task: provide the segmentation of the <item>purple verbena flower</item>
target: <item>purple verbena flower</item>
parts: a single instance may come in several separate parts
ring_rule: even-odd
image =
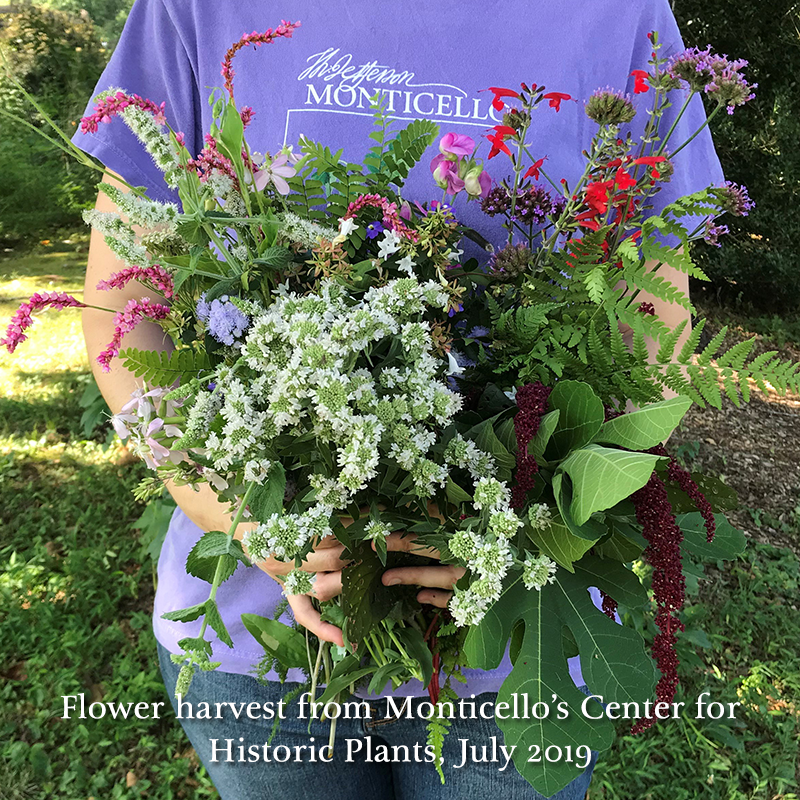
[[[715,225],[711,219],[706,221],[704,237],[705,242],[712,246],[721,247],[719,240],[719,237],[730,232],[728,226],[724,225]]]

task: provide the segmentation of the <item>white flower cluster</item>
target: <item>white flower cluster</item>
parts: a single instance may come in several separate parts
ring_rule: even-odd
[[[472,528],[458,530],[448,543],[451,553],[466,564],[467,568],[476,578],[466,590],[456,589],[449,605],[457,626],[478,624],[490,605],[500,597],[503,580],[515,562],[510,542],[524,522],[510,507],[510,494],[505,484],[492,477],[496,468],[493,458],[479,449],[474,443],[457,434],[448,444],[445,453],[445,461],[452,466],[468,471],[475,484],[473,499],[473,506],[482,511],[488,522],[484,535]],[[528,589],[540,589],[547,583],[553,581],[556,565],[544,556],[528,557],[523,565],[523,579]],[[531,512],[531,522],[541,529],[551,523],[547,505],[536,505]]]
[[[111,212],[101,212],[94,209],[83,210],[83,220],[102,234],[106,243],[114,254],[130,266],[146,266],[152,263],[152,259],[148,256],[146,248],[137,242],[136,236],[131,227],[123,221],[119,214]]]
[[[114,203],[121,213],[127,217],[130,224],[148,228],[159,226],[169,226],[169,230],[173,230],[180,213],[177,205],[173,203],[162,203],[124,191],[113,185],[106,182],[100,182],[99,187]]]
[[[152,113],[132,105],[121,111],[121,116],[124,122],[138,138],[156,165],[164,174],[164,179],[169,187],[176,188],[181,174],[179,151],[162,125],[156,122]],[[111,88],[94,98],[98,100],[109,94],[115,94],[121,90],[117,88]]]
[[[557,565],[545,555],[541,554],[537,556],[528,555],[523,565],[523,581],[527,589],[534,589],[539,591],[546,585],[555,581],[555,574],[557,569]]]
[[[308,249],[316,248],[322,240],[332,241],[337,237],[338,233],[336,229],[321,225],[315,222],[304,219],[292,212],[286,212],[280,215],[281,227],[280,236],[292,242],[300,244]]]
[[[249,476],[262,475],[269,468],[263,459],[275,450],[276,436],[312,432],[318,442],[329,445],[334,459],[334,475],[313,475],[314,504],[306,513],[276,515],[246,536],[245,545],[256,560],[271,555],[292,560],[315,537],[330,535],[329,519],[336,509],[344,509],[356,494],[376,476],[381,456],[394,459],[410,474],[417,497],[428,498],[446,482],[448,470],[429,456],[439,428],[447,425],[461,406],[461,397],[449,389],[442,378],[443,360],[435,357],[427,325],[420,320],[427,308],[445,309],[449,298],[440,285],[408,277],[371,289],[357,303],[337,281],[324,281],[317,292],[301,296],[280,288],[268,309],[249,309],[252,321],[241,351],[244,362],[256,375],[246,379],[233,373],[219,376],[213,394],[199,393],[184,427],[219,473],[245,468]],[[394,367],[370,370],[369,352],[387,339],[398,355]],[[208,418],[218,407],[217,423],[211,426]]]

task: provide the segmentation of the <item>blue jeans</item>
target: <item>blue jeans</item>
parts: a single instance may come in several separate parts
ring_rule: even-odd
[[[223,707],[224,719],[179,719],[183,728],[223,800],[350,800],[354,798],[378,798],[388,800],[461,800],[472,797],[491,797],[506,800],[540,800],[543,796],[531,788],[509,761],[501,772],[505,759],[499,750],[504,738],[493,720],[454,717],[443,748],[445,782],[443,786],[433,764],[425,761],[426,722],[415,713],[397,718],[387,713],[386,699],[364,701],[371,709],[370,718],[337,720],[336,741],[331,762],[321,761],[319,749],[325,758],[330,723],[314,721],[309,733],[307,704],[303,720],[297,699],[285,707],[285,718],[267,750],[269,762],[262,760],[273,722],[241,715],[237,720],[229,707]],[[298,684],[260,683],[251,676],[213,671],[196,673],[186,702],[196,709],[198,703],[207,702],[215,714],[215,703],[253,703],[274,708]],[[552,800],[584,800],[598,753],[593,752],[587,769],[569,785],[552,796]],[[179,667],[170,660],[168,650],[158,644],[162,676],[177,714],[174,692]],[[463,768],[453,768],[464,761],[461,740],[467,740],[480,754],[483,746],[491,756],[493,736],[500,761],[493,763],[469,759]],[[495,702],[496,692],[478,695],[474,702]],[[420,703],[428,698],[413,698],[412,703]],[[260,760],[247,763],[256,754]]]

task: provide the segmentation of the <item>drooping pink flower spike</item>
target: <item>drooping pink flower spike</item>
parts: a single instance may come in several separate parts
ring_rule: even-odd
[[[4,339],[0,339],[0,345],[5,346],[9,353],[14,353],[17,347],[28,338],[25,332],[34,322],[33,313],[46,309],[61,310],[65,308],[84,308],[88,306],[75,298],[63,292],[45,292],[32,295],[29,300],[21,305],[15,313],[8,325]]]
[[[232,100],[234,95],[233,82],[235,73],[232,67],[232,61],[238,51],[247,46],[259,46],[266,43],[270,43],[279,37],[291,38],[294,30],[300,26],[300,22],[291,23],[284,20],[274,31],[270,28],[262,33],[254,32],[244,34],[241,39],[230,47],[226,53],[223,61],[221,73],[225,80],[224,85]]]
[[[149,284],[166,298],[172,298],[174,291],[174,284],[172,276],[164,269],[158,265],[147,267],[131,266],[113,274],[106,280],[101,280],[97,285],[97,289],[102,290],[120,289],[132,281],[144,282]]]
[[[473,152],[475,148],[475,141],[469,136],[451,132],[445,134],[441,139],[439,145],[440,152],[448,161],[456,161],[463,157],[470,156]]]
[[[104,372],[110,372],[110,361],[119,354],[122,340],[125,335],[135,329],[137,325],[145,319],[156,321],[165,319],[170,312],[170,307],[154,303],[147,297],[140,300],[131,299],[126,305],[123,311],[117,312],[114,319],[115,329],[113,338],[107,347],[96,359],[101,366]]]
[[[98,129],[98,123],[110,123],[113,117],[120,113],[130,106],[134,106],[152,114],[157,125],[166,125],[165,102],[158,105],[152,101],[135,94],[129,95],[119,90],[114,94],[110,94],[99,101],[94,106],[93,113],[82,118],[80,128],[82,133],[95,133]]]

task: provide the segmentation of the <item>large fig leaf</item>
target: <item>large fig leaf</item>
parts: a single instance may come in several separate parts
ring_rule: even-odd
[[[647,598],[636,577],[618,562],[588,557],[575,566],[575,574],[559,569],[555,582],[538,591],[528,591],[519,580],[511,585],[478,625],[469,630],[463,650],[470,666],[492,670],[499,664],[514,626],[521,619],[525,629],[512,670],[498,693],[498,703],[510,703],[527,693],[530,706],[538,702],[548,703],[553,712],[545,718],[497,719],[507,746],[514,746],[514,766],[539,793],[550,796],[571,782],[582,770],[565,761],[529,763],[529,747],[570,746],[586,745],[598,751],[610,747],[614,737],[614,727],[608,719],[590,719],[581,712],[585,697],[574,685],[569,675],[562,631],[566,626],[578,648],[584,679],[592,692],[603,697],[604,702],[643,702],[651,697],[655,683],[655,665],[646,653],[643,639],[637,632],[616,624],[595,607],[587,589],[595,585],[629,605],[641,605]],[[559,720],[555,707],[561,700],[568,704],[568,718]],[[600,716],[596,701],[589,701],[592,716]]]

